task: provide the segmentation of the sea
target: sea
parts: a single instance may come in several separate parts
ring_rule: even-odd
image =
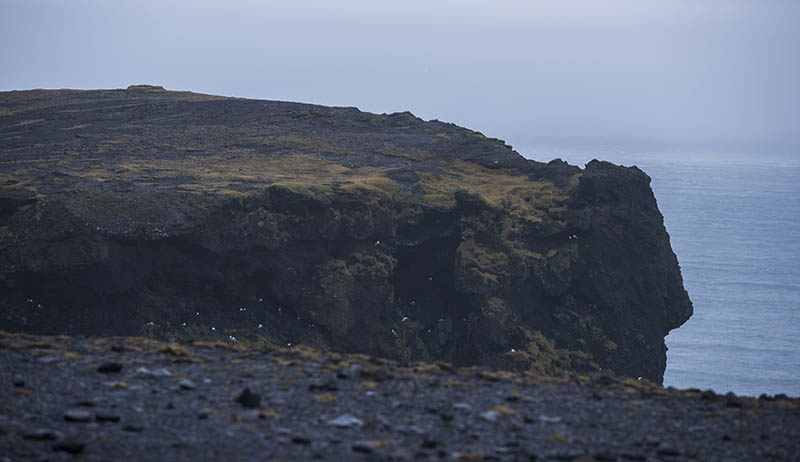
[[[559,158],[579,167],[594,158],[627,166],[636,165],[652,178],[651,184],[681,268],[685,286],[694,305],[694,314],[683,326],[670,332],[666,339],[668,350],[664,385],[751,396],[783,394],[800,398],[800,153],[702,151],[599,148],[532,146],[516,150],[527,157],[541,161]]]

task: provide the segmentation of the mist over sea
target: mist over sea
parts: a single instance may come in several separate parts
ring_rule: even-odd
[[[668,348],[664,386],[707,389],[722,393],[730,391],[743,395],[776,394],[800,395],[800,162],[797,155],[778,155],[755,152],[738,156],[688,152],[628,151],[609,149],[525,147],[516,150],[527,157],[542,161],[558,157],[581,167],[593,157],[628,166],[636,165],[648,174],[682,271],[685,286],[694,305],[694,314],[686,324],[670,333],[666,340]]]

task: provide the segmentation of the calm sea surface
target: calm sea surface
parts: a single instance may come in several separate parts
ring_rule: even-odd
[[[654,155],[609,151],[592,153],[581,149],[530,148],[518,150],[529,157],[542,160],[558,157],[581,166],[594,157],[626,165],[637,165],[652,177],[652,186],[681,266],[685,286],[694,305],[694,314],[686,324],[670,333],[666,340],[669,350],[664,384],[686,389],[692,387],[748,395],[784,393],[800,397],[800,162],[792,158],[759,160],[759,156],[730,158],[685,154]]]

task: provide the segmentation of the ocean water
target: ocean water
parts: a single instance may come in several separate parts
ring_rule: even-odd
[[[517,150],[530,158],[546,160],[558,157],[581,167],[593,157],[625,165],[637,165],[652,178],[652,187],[681,267],[685,287],[694,305],[694,315],[681,327],[671,332],[666,339],[668,349],[664,385],[682,388],[696,388],[750,395],[786,393],[791,396],[800,396],[800,159],[800,155],[779,157],[759,155],[729,157],[709,154],[634,152],[541,147]]]

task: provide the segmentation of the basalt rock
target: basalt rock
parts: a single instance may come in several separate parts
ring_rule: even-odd
[[[405,360],[445,360],[459,365],[482,364],[548,374],[605,370],[661,382],[666,362],[665,334],[687,320],[693,311],[645,172],[593,160],[584,170],[555,159],[547,164],[525,159],[500,140],[447,123],[421,120],[408,112],[378,115],[347,108],[218,97],[137,85],[126,90],[80,91],[29,91],[0,93],[0,329],[50,334],[136,335],[245,343],[298,344]]]

